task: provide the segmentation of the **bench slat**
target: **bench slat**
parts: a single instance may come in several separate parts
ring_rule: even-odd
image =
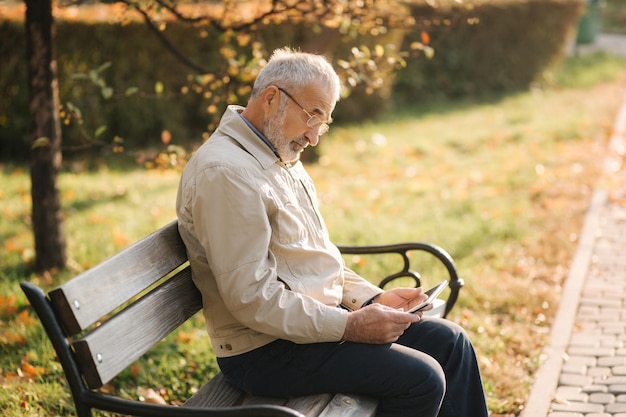
[[[77,354],[88,385],[92,388],[96,388],[109,381],[115,376],[202,308],[202,299],[191,278],[191,271],[188,267],[125,309],[122,314],[116,315],[73,344]]]
[[[295,409],[307,417],[317,417],[327,406],[333,398],[333,394],[322,394],[316,395],[301,397],[290,398],[285,405],[289,408]]]
[[[378,402],[375,398],[359,395],[336,394],[328,406],[318,417],[375,417]]]
[[[243,393],[228,383],[222,373],[218,372],[214,377],[183,404],[183,407],[198,408],[222,408],[240,404],[243,396]]]
[[[286,398],[255,396],[246,395],[229,384],[221,373],[218,373],[192,397],[184,403],[183,407],[201,408],[208,407],[228,407],[236,405],[277,405],[284,406],[297,411],[308,417],[374,417],[378,403],[375,399],[359,395],[335,394],[323,394],[300,397]]]
[[[334,396],[331,394],[325,393],[323,394],[311,395],[307,396],[286,398],[259,396],[246,396],[243,402],[243,405],[258,405],[265,404],[285,406],[301,413],[307,417],[317,417],[326,407]]]
[[[324,394],[293,398],[285,398],[254,396],[250,396],[240,391],[228,383],[220,371],[206,384],[182,405],[183,407],[198,408],[223,408],[238,405],[281,405],[296,410],[308,417],[316,417],[328,404],[332,398],[332,394]]]
[[[50,292],[49,296],[55,308],[59,312],[65,328],[72,335],[80,332],[123,304],[187,261],[184,245],[179,235],[176,220],[122,251]]]

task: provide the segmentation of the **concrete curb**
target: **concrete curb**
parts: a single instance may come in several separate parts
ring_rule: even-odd
[[[572,39],[572,42],[568,49],[569,54],[574,55],[591,53],[601,51],[617,55],[618,56],[626,57],[626,42],[624,42],[626,35],[621,34],[599,33],[594,43],[586,45],[575,45],[575,39]]]
[[[563,362],[578,308],[581,292],[592,256],[596,231],[599,226],[600,212],[607,199],[607,192],[601,188],[594,192],[589,210],[586,215],[580,240],[562,293],[561,300],[568,300],[568,303],[561,302],[553,323],[549,345],[546,350],[545,354],[547,358],[535,376],[535,381],[524,409],[519,417],[534,417],[547,416],[558,383]]]

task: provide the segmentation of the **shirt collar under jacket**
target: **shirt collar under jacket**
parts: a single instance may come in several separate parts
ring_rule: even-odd
[[[242,119],[255,134],[269,147],[276,156],[280,158],[280,157],[274,145],[270,142],[268,138],[264,135],[241,114],[239,114]]]

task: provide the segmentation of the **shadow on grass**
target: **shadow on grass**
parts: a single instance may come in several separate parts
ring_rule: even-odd
[[[64,210],[77,211],[84,211],[100,205],[122,201],[128,197],[126,192],[121,193],[116,191],[110,195],[96,198],[89,198],[71,201],[71,202],[64,204]]]

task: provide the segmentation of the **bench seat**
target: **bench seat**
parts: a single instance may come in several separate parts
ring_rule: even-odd
[[[359,417],[373,417],[376,411],[377,401],[369,397],[356,395],[340,394],[324,394],[293,398],[278,398],[251,396],[245,394],[228,384],[222,374],[218,373],[192,397],[184,403],[183,407],[203,408],[224,407],[231,407],[237,405],[246,405],[267,404],[283,406],[298,412],[305,416],[310,417],[318,416],[323,417],[346,417],[350,416]]]

